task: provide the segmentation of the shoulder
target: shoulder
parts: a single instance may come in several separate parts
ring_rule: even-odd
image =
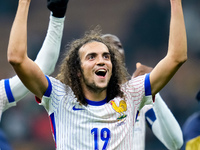
[[[1,80],[0,81],[0,97],[2,100],[2,95],[4,95],[5,91],[4,81],[6,80],[3,79]]]
[[[72,93],[72,92],[71,88],[67,85],[63,83],[59,80],[53,77],[49,76],[46,76],[49,78],[51,86],[52,86],[52,90],[57,93]]]
[[[1,88],[4,84],[4,81],[6,80],[2,79],[0,81],[0,86]]]
[[[6,95],[6,90],[7,92],[10,91],[11,92],[10,88],[9,79],[4,79],[0,80],[0,95],[3,96],[1,95]]]
[[[136,89],[140,87],[143,87],[144,85],[144,83],[146,75],[142,75],[134,78],[131,78],[130,80],[123,84],[121,86],[122,90],[124,87],[126,89],[131,88],[135,88]]]
[[[50,84],[54,87],[61,87],[59,88],[64,87],[65,87],[65,84],[63,83],[59,80],[55,78],[50,76],[46,76],[47,78],[48,80],[49,78],[50,83],[48,84]]]

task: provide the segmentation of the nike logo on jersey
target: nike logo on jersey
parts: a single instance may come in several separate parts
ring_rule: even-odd
[[[85,110],[82,108],[77,108],[75,104],[72,109],[75,111],[80,110]]]

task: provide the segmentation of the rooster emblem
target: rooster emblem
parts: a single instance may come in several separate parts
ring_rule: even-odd
[[[123,100],[120,101],[119,106],[117,106],[115,102],[113,100],[109,103],[111,103],[113,109],[120,114],[120,115],[121,116],[116,119],[120,120],[126,117],[127,115],[123,113],[126,111],[127,111],[127,105],[125,101]]]

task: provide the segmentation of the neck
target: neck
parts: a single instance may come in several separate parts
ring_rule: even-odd
[[[84,88],[84,91],[83,91],[85,98],[90,100],[93,101],[101,101],[106,98],[107,92],[107,90],[105,89],[101,91],[96,90],[98,91],[92,91],[87,88]]]

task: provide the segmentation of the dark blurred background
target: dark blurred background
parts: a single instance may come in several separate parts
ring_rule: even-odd
[[[153,67],[166,55],[168,43],[170,16],[170,4],[169,0],[131,0],[127,1],[117,0],[70,0],[68,7],[61,48],[61,53],[56,70],[52,75],[57,76],[59,65],[62,59],[65,46],[70,41],[83,35],[85,31],[89,30],[97,25],[101,25],[103,33],[109,33],[117,35],[121,40],[125,49],[126,63],[129,73],[132,74],[135,69],[136,61]],[[200,88],[200,25],[200,0],[183,0],[183,4],[185,19],[188,41],[188,60],[181,68],[172,79],[160,93],[179,123],[181,127],[189,115],[196,111],[200,111],[200,107],[195,99],[196,94]],[[30,94],[16,105],[18,106],[9,109],[3,114],[0,126],[6,134],[14,150],[55,150],[54,143],[50,130],[50,126],[48,116],[43,107],[38,105],[35,100],[33,94]],[[28,23],[28,55],[34,60],[42,44],[46,34],[49,20],[49,11],[46,7],[46,0],[32,0],[30,8]],[[0,79],[12,77],[15,73],[7,61],[7,55],[6,55],[10,31],[15,15],[18,3],[18,0],[0,0]],[[167,149],[156,138],[149,129],[147,129],[146,146],[146,150],[156,150]]]

